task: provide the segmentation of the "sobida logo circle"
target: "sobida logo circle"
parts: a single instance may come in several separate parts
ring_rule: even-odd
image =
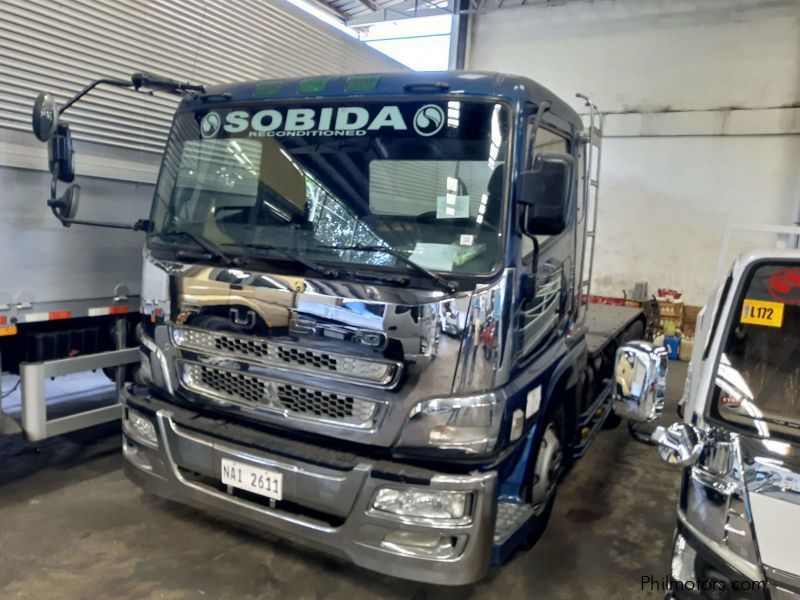
[[[216,136],[221,126],[221,119],[218,113],[214,112],[210,112],[203,117],[200,124],[200,133],[203,138],[211,138]]]
[[[439,132],[443,126],[445,121],[445,117],[443,109],[437,105],[432,104],[428,104],[419,108],[416,113],[413,122],[414,129],[420,136],[431,136]]]

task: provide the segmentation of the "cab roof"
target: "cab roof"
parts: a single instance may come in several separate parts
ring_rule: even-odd
[[[545,87],[526,77],[489,72],[463,71],[421,72],[401,71],[399,72],[326,76],[227,83],[207,87],[206,93],[200,97],[205,105],[216,98],[234,102],[251,101],[255,99],[273,100],[277,99],[365,97],[427,93],[434,94],[455,94],[467,96],[503,98],[512,102],[529,102],[535,105],[549,101],[551,111],[580,129],[583,125],[580,116],[572,107]],[[185,106],[191,105],[198,100],[188,97],[184,101]]]

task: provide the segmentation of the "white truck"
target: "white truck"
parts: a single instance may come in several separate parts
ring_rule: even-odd
[[[657,427],[650,436],[665,461],[683,468],[670,577],[665,586],[667,598],[745,598],[800,599],[800,359],[800,250],[796,248],[800,227],[735,226],[726,233],[713,292],[701,314],[684,394],[679,406],[679,420],[668,427]],[[641,432],[644,423],[655,421],[663,404],[663,353],[641,342],[621,347],[617,352],[615,410]],[[727,271],[724,267],[733,233],[743,231],[778,236],[777,248],[744,252]]]

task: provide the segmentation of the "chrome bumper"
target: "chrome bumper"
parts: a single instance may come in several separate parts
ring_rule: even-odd
[[[134,483],[160,496],[205,509],[225,517],[347,559],[360,566],[389,575],[424,582],[448,585],[464,585],[481,579],[488,571],[492,546],[496,506],[495,494],[496,475],[495,471],[465,475],[449,475],[325,449],[264,434],[240,426],[243,436],[234,436],[237,426],[212,420],[149,397],[135,396],[128,388],[122,392],[124,404],[155,421],[159,447],[145,444],[124,433],[125,473]],[[421,490],[472,491],[471,522],[445,526],[378,512],[370,507],[379,487]],[[220,462],[223,456],[284,473],[283,500],[277,502],[232,492],[220,483]],[[226,436],[214,436],[214,423],[225,428]],[[419,542],[439,537],[440,544]],[[196,427],[205,420],[211,427]]]

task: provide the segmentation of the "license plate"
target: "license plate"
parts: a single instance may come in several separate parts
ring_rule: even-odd
[[[239,489],[261,495],[274,500],[282,500],[282,473],[253,466],[249,464],[223,458],[221,462],[221,480],[223,484],[232,486]]]

